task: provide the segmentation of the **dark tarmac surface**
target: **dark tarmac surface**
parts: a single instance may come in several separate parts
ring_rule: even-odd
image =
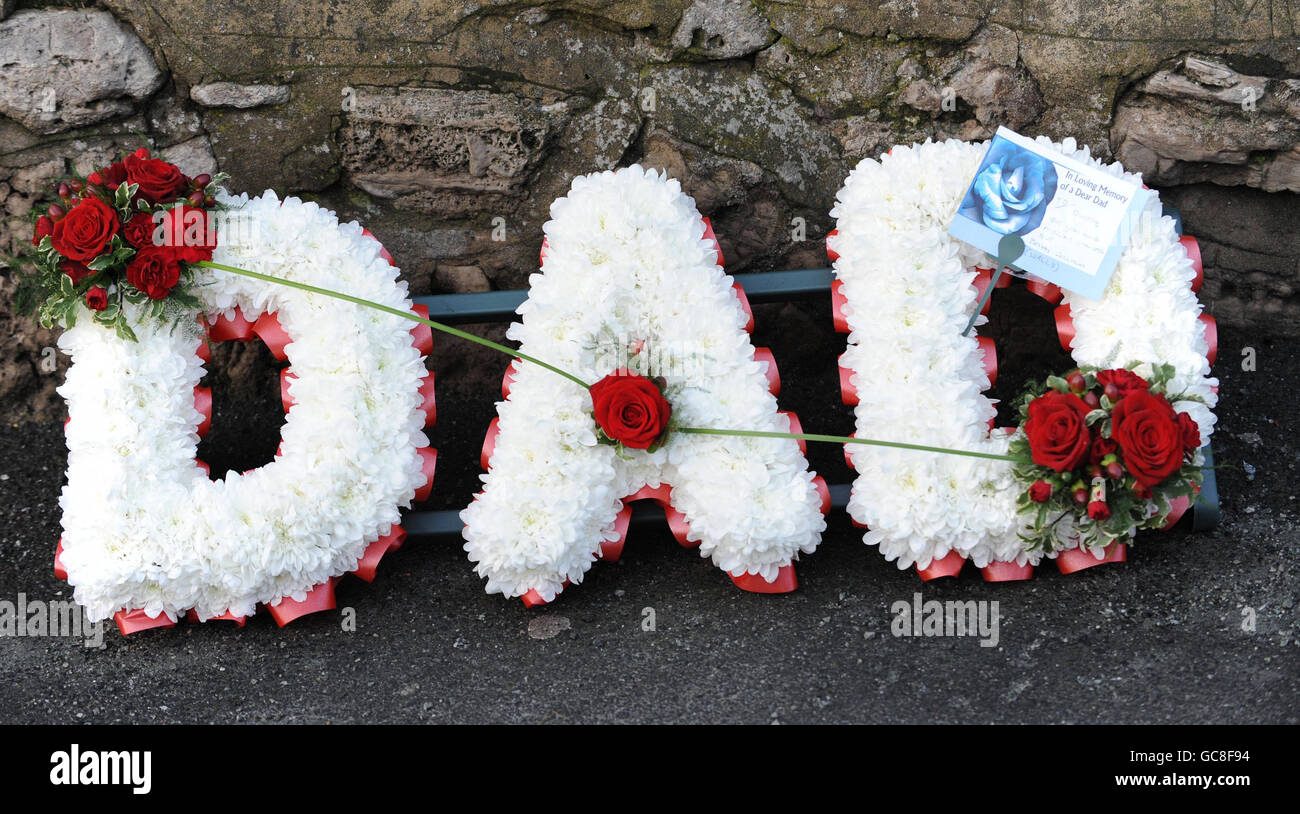
[[[1129,562],[1064,577],[1051,565],[1025,583],[985,584],[971,567],[957,579],[924,584],[866,547],[842,511],[833,512],[820,551],[798,564],[800,589],[787,597],[743,594],[717,569],[677,546],[664,528],[637,529],[618,564],[600,564],[549,607],[535,610],[485,593],[456,541],[415,540],[385,560],[373,585],[348,577],[338,585],[339,606],[355,610],[356,632],[344,631],[339,611],[306,617],[281,630],[263,612],[241,630],[228,623],[188,624],[122,638],[109,623],[98,649],[71,638],[0,638],[0,722],[334,722],[933,722],[1064,722],[1295,723],[1300,719],[1300,580],[1295,427],[1300,420],[1295,344],[1224,329],[1216,373],[1222,381],[1216,448],[1224,519],[1215,532],[1146,534],[1130,549]],[[51,573],[65,454],[59,423],[0,427],[0,599],[67,599],[71,590]],[[852,414],[838,403],[834,364],[844,339],[829,333],[829,307],[819,304],[759,308],[756,344],[772,346],[786,382],[781,405],[799,412],[808,431],[847,432]],[[460,508],[475,488],[478,452],[505,359],[472,353],[453,363],[460,342],[439,339],[434,361],[438,371],[440,470],[428,508]],[[1048,311],[1013,291],[995,297],[993,333],[1004,357],[998,394],[1009,399],[1024,379],[1064,369],[1064,356],[1052,350]],[[998,600],[1001,618],[997,647],[981,647],[977,637],[907,638],[890,635],[893,602],[926,599]],[[258,403],[234,407],[217,395],[216,427],[205,448],[216,470],[264,463],[274,451],[278,408],[269,378]],[[839,447],[814,444],[809,459],[833,483],[849,479]],[[1241,370],[1244,346],[1256,349],[1257,370]],[[1253,608],[1254,633],[1242,628]],[[642,629],[648,608],[656,629]]]

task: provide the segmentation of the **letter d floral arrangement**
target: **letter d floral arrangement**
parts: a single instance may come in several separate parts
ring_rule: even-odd
[[[177,166],[155,157],[143,148],[84,178],[62,182],[57,189],[58,200],[34,222],[32,272],[20,278],[16,307],[19,313],[38,311],[41,324],[47,328],[57,324],[73,328],[83,304],[98,324],[111,327],[124,339],[136,339],[122,303],[147,304],[150,317],[175,319],[183,310],[197,310],[201,302],[187,291],[194,273],[190,264],[211,260],[217,234],[208,213],[216,207],[215,195],[224,176],[214,178],[205,174],[189,179]]]
[[[1134,537],[1139,529],[1161,529],[1167,525],[1176,500],[1192,498],[1199,490],[1203,472],[1197,451],[1201,445],[1201,430],[1190,414],[1175,409],[1181,403],[1205,401],[1192,394],[1170,394],[1165,390],[1175,374],[1171,365],[1153,367],[1150,381],[1129,369],[1096,370],[1081,369],[1030,388],[1019,401],[1022,431],[1010,444],[1010,453],[1033,461],[1016,468],[1016,479],[1029,485],[1019,498],[1019,509],[1033,518],[1029,532],[1021,535],[1030,551],[1052,552],[1075,542],[1057,533],[1068,529],[1087,547],[1105,546]]]
[[[123,633],[173,624],[182,616],[239,622],[264,605],[279,624],[333,606],[333,583],[348,572],[370,581],[381,556],[403,543],[400,509],[428,496],[436,458],[423,431],[434,421],[433,380],[424,362],[433,345],[428,327],[411,328],[412,304],[387,251],[357,223],[342,223],[329,211],[294,198],[230,196],[218,186],[222,178],[187,177],[174,165],[140,150],[103,169],[59,185],[58,198],[34,223],[33,247],[21,277],[22,302],[44,325],[64,327],[58,347],[73,359],[60,393],[67,401],[68,481],[61,498],[63,534],[55,554],[55,573],[68,580],[92,621],[114,616]],[[212,393],[200,385],[209,342],[259,338],[289,366],[282,377],[286,418],[276,459],[263,467],[214,479],[195,454],[211,419]]]

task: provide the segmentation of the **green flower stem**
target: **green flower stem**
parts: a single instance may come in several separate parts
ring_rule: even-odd
[[[210,261],[202,261],[190,265],[219,270],[257,280],[283,285],[312,293],[334,298],[387,313],[428,326],[439,331],[495,350],[512,357],[516,357],[549,370],[587,389],[589,385],[570,373],[519,351],[433,320],[420,317],[413,312],[394,308],[339,292]],[[1021,459],[1007,455],[960,450],[914,444],[808,433],[788,433],[742,430],[724,430],[701,428],[678,428],[673,431],[686,433],[768,438],[780,438],[841,444],[852,443],[1023,463]]]
[[[676,427],[672,431],[693,434],[705,434],[763,438],[788,438],[840,444],[848,443],[904,449],[1004,461],[1016,463],[1027,463],[1021,459],[1010,455],[962,450],[899,442],[884,441],[864,438],[805,433],[789,433],[743,430],[724,430],[689,427]]]
[[[423,318],[413,312],[394,308],[339,292],[209,261],[202,261],[190,265],[224,271],[253,279],[279,284],[305,291],[330,297],[398,316],[430,327],[441,332],[484,346],[537,365],[564,377],[586,389],[589,385],[577,377],[559,368],[514,349],[436,321]]]

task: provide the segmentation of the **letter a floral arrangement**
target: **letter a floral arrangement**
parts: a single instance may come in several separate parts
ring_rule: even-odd
[[[402,544],[401,510],[429,496],[436,458],[424,433],[434,420],[430,328],[512,355],[482,452],[483,488],[462,512],[464,548],[491,592],[544,604],[622,551],[633,500],[660,503],[678,542],[709,559],[741,589],[776,594],[795,589],[794,562],[817,549],[830,505],[829,489],[804,458],[807,441],[840,443],[857,473],[848,511],[887,558],[925,572],[953,559],[1015,570],[1074,551],[1095,561],[1142,529],[1164,528],[1197,492],[1215,397],[1189,262],[1167,220],[1154,213],[1145,237],[1134,240],[1101,302],[1048,291],[1073,310],[1068,333],[1078,369],[1030,387],[1019,403],[1021,427],[992,430],[993,404],[981,394],[997,372],[990,342],[960,330],[979,310],[989,257],[943,232],[983,154],[979,145],[949,142],[905,148],[859,166],[840,193],[830,247],[837,280],[832,296],[837,328],[850,334],[840,385],[858,420],[854,438],[803,432],[796,416],[778,409],[780,378],[770,352],[749,342],[754,321],[743,291],[726,274],[713,230],[675,181],[637,166],[580,177],[552,207],[540,267],[504,346],[435,321],[413,307],[390,256],[366,230],[296,198],[229,196],[212,177],[191,178],[143,149],[84,179],[70,179],[35,225],[26,298],[45,324],[65,328],[58,345],[74,359],[61,393],[69,404],[69,466],[56,568],[94,619],[114,616],[124,632],[171,624],[182,617],[239,621],[264,607],[281,623],[332,605],[333,585],[348,572],[370,580],[381,557]],[[283,444],[273,463],[213,481],[194,454],[210,420],[211,398],[199,385],[210,342],[258,339],[285,360]],[[1176,303],[1159,326],[1133,297]]]

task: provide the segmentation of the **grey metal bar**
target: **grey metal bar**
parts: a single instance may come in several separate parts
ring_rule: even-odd
[[[450,324],[483,323],[511,320],[527,296],[527,290],[520,289],[458,294],[445,294],[424,296],[413,298],[416,304],[428,307],[431,319]],[[833,274],[830,268],[735,274],[733,278],[744,290],[751,303],[781,302],[796,299],[809,299],[828,294],[833,280]]]
[[[1207,531],[1217,527],[1221,514],[1215,468],[1215,457],[1211,446],[1207,445],[1202,449],[1205,459],[1202,487],[1192,508],[1191,530],[1196,532]]]

